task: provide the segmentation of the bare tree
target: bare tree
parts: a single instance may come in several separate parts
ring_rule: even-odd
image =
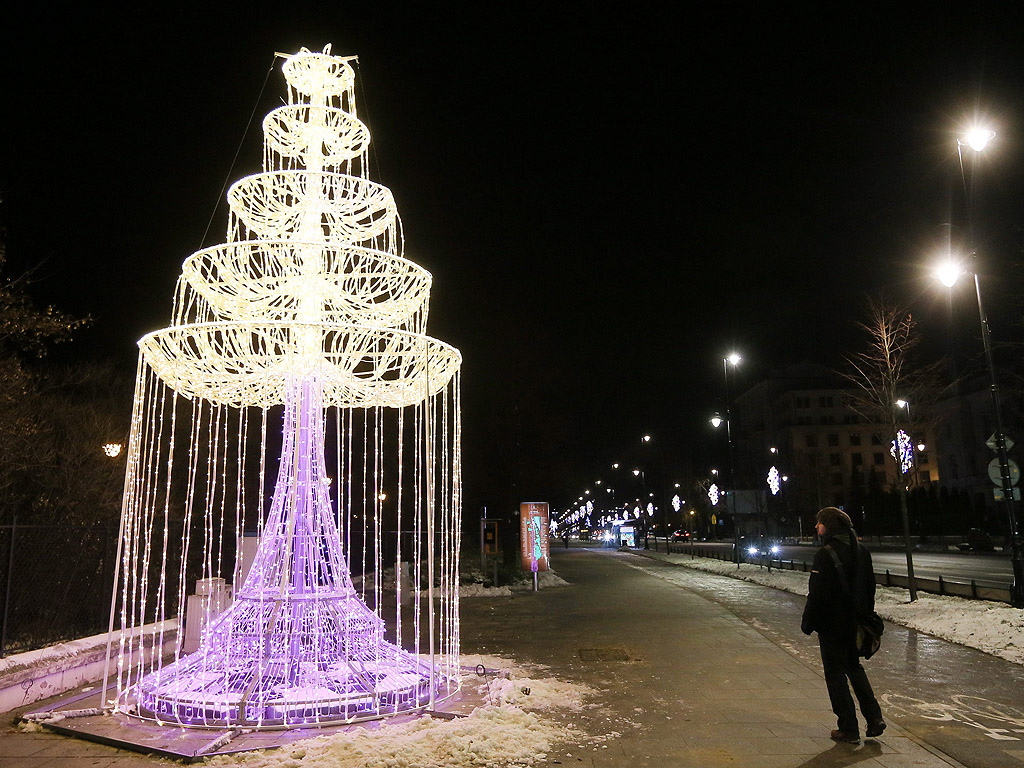
[[[75,318],[52,307],[38,309],[28,291],[35,277],[35,268],[12,277],[5,271],[6,261],[5,231],[0,226],[0,447],[0,520],[25,508],[33,497],[38,497],[38,482],[53,461],[52,442],[47,439],[45,421],[46,409],[39,395],[39,377],[28,361],[44,356],[50,344],[68,340],[74,331],[89,322],[89,318]]]
[[[920,360],[917,348],[920,341],[909,307],[881,295],[867,299],[863,320],[856,323],[868,336],[867,349],[845,357],[847,368],[839,373],[855,387],[847,405],[867,423],[878,429],[882,441],[898,447],[902,425],[913,429],[915,415],[919,427],[930,412],[928,405],[936,399],[938,376],[942,361],[926,363]],[[903,463],[901,453],[897,448],[894,452],[896,486],[899,494],[901,519],[907,564],[910,596],[912,601],[917,599],[907,508],[907,468]]]

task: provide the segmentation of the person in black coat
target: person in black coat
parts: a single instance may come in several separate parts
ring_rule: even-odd
[[[859,544],[849,516],[837,507],[825,507],[817,513],[816,530],[824,546],[816,553],[809,581],[808,594],[800,628],[806,635],[817,631],[825,679],[833,710],[837,717],[837,729],[830,733],[834,741],[857,743],[860,739],[855,707],[850,692],[851,685],[867,724],[866,736],[878,737],[886,727],[881,710],[859,658],[856,646],[856,617],[854,601],[843,590],[830,549],[838,555],[848,583],[864,609],[874,611],[875,583],[870,553]]]

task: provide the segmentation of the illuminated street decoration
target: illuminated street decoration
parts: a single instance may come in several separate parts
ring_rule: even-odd
[[[329,46],[320,54],[303,49],[284,61],[288,100],[264,118],[264,171],[237,181],[228,192],[227,242],[197,252],[185,260],[176,290],[171,325],[141,338],[121,527],[121,574],[115,589],[122,624],[117,650],[115,710],[164,723],[206,727],[289,727],[358,721],[432,706],[459,690],[458,550],[461,514],[460,353],[425,334],[431,275],[405,257],[401,224],[391,191],[367,178],[368,129],[356,116],[353,60],[331,55]],[[139,650],[131,642],[143,625],[161,621],[157,642],[165,642],[196,578],[202,583],[232,581],[235,601],[219,616],[207,604],[199,650],[185,656],[180,622],[172,659]],[[234,549],[246,528],[257,528],[259,545],[243,580]],[[268,508],[265,484],[276,475]]]
[[[897,433],[895,441],[891,441],[890,454],[900,462],[901,473],[905,474],[911,471],[914,465],[914,450],[912,441],[910,437],[904,430],[900,429]]]
[[[654,512],[654,507],[653,503],[649,502],[647,506],[647,512],[649,516],[653,516]]]
[[[672,506],[675,512],[679,512],[681,508],[682,503],[680,498],[677,493],[672,499]]]
[[[781,489],[781,476],[778,470],[775,466],[772,466],[769,471],[767,477],[767,483],[772,494],[773,495],[777,495]]]
[[[713,506],[717,506],[719,502],[720,498],[720,491],[717,484],[712,483],[708,490],[708,495],[711,502]]]

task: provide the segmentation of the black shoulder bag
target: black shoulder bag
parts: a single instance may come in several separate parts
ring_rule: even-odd
[[[855,644],[859,656],[867,659],[874,655],[879,649],[884,628],[883,620],[872,610],[868,610],[863,606],[859,595],[853,593],[841,562],[836,552],[830,544],[823,547],[828,550],[834,563],[841,588],[846,596],[850,599],[854,607],[856,624]],[[861,564],[859,549],[860,545],[854,539],[853,543],[855,562],[855,578],[859,579]]]

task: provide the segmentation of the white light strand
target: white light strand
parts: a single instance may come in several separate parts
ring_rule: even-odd
[[[354,114],[354,73],[342,58],[302,51],[285,62],[289,101],[264,119],[264,171],[236,182],[228,193],[227,241],[186,258],[175,291],[171,325],[142,338],[123,501],[119,578],[111,603],[120,605],[116,707],[177,725],[276,727],[346,721],[430,706],[459,689],[458,562],[461,509],[461,397],[458,350],[425,335],[432,277],[404,256],[404,231],[390,190],[367,179],[369,132]],[[276,668],[263,650],[247,658],[247,616],[266,617],[260,633],[300,631],[303,619],[287,629],[285,612],[300,610],[289,591],[302,580],[316,609],[303,641],[314,649],[274,703],[271,688],[252,687]],[[319,672],[337,663],[332,615],[341,620],[339,648],[356,647],[355,626],[367,627],[371,655],[339,660],[349,682],[340,687]],[[197,576],[207,584],[199,605],[199,651],[189,654],[184,647],[189,586]],[[145,624],[179,615],[172,663],[163,661],[164,624],[152,649],[137,638]],[[347,565],[356,560],[362,600],[373,600],[368,624],[353,602],[334,603],[334,578],[351,587]],[[248,526],[254,524],[261,543],[243,581],[241,557]],[[413,571],[411,617],[403,611],[401,574],[406,553]],[[313,544],[323,514],[333,521],[336,548]],[[394,589],[394,645],[384,644],[384,607]],[[235,604],[222,614],[218,583],[231,575]],[[412,654],[400,649],[406,618],[412,622]],[[335,419],[333,442],[325,453],[325,412]],[[369,685],[371,706],[343,691]],[[271,471],[278,477],[269,509],[265,481]],[[383,578],[393,548],[395,573],[390,589]],[[275,435],[278,409],[284,405],[284,440]],[[266,543],[284,533],[288,545],[279,553]],[[279,585],[279,596],[258,588],[263,579]],[[252,458],[249,444],[259,424],[259,452]],[[334,477],[326,484],[329,451],[334,450]],[[409,547],[401,539],[405,519],[412,523]],[[245,674],[254,682],[242,690],[231,687]],[[237,561],[228,561],[232,527]],[[255,520],[246,519],[255,492]]]

